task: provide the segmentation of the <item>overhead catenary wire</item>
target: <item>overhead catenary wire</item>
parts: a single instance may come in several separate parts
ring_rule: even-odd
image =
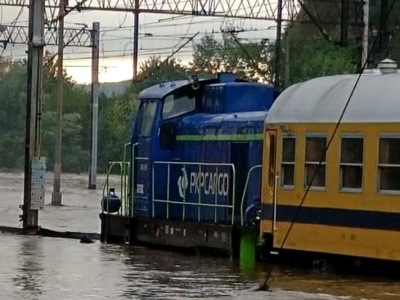
[[[170,54],[167,50],[171,49],[170,45],[165,47],[159,47],[141,48],[142,55],[147,55],[158,54],[156,55],[165,54]],[[65,59],[72,60],[79,60],[90,59],[90,51],[88,50],[86,51],[81,51],[68,53],[68,58]],[[122,54],[112,56],[113,58],[120,57],[124,57],[129,55],[126,53],[133,53],[131,48],[126,49],[125,47],[124,51],[119,49],[111,50],[113,49],[108,50],[104,50],[103,54],[103,58],[107,58],[111,57],[105,54],[113,53],[120,53]],[[116,38],[107,39],[104,43],[108,43],[109,42],[115,44],[115,41],[119,40],[123,40],[130,41],[131,39],[127,37],[123,38],[116,37]],[[159,37],[168,36],[171,41],[174,35],[159,35],[161,36],[156,35],[148,38],[150,39],[163,40]],[[192,52],[192,46],[186,43],[185,48],[189,51],[180,51],[180,53],[185,53]],[[246,41],[251,42],[261,41],[259,38],[246,38]],[[205,36],[208,35],[216,35],[216,33],[201,32],[203,33],[198,33],[199,37],[201,35]],[[183,40],[182,36],[178,35],[176,39],[179,39],[179,42]],[[217,38],[216,41],[219,42],[223,42],[223,38]],[[74,57],[74,56],[83,54],[86,54],[86,56]],[[191,37],[186,37],[186,39],[195,40]],[[266,30],[268,29],[259,29],[259,31]],[[193,35],[197,35],[197,33],[193,33]],[[254,31],[258,31],[255,28]],[[273,38],[269,39],[273,41]],[[190,46],[190,52],[189,48]]]
[[[186,31],[186,35],[189,34],[190,28],[191,25],[202,24],[204,23],[204,18],[209,18],[209,16],[202,17],[200,16],[195,16],[201,20],[193,22],[194,15],[188,16],[182,16],[179,21],[177,17],[172,18],[170,24],[165,24],[164,20],[159,20],[156,22],[151,22],[140,25],[141,30],[157,30],[161,28],[169,27],[184,26],[188,26]],[[109,53],[115,53],[119,51],[108,51],[104,45],[104,44],[111,43],[119,38],[114,39],[110,38],[110,39],[102,39],[102,45],[104,50],[102,59],[112,58],[116,58],[127,57],[125,53],[126,45],[123,53],[116,55],[106,55]],[[127,14],[125,12],[125,18],[121,23],[121,19],[117,27],[113,26],[109,28],[106,27],[105,30],[114,32],[119,31],[124,31],[119,29],[130,30],[134,26],[124,26]],[[148,49],[143,49],[142,47],[141,52],[144,55],[166,55],[170,53],[156,48]],[[177,40],[176,46],[177,45],[184,41],[185,37],[181,38],[182,37],[173,37],[163,38],[159,35],[158,39],[154,36],[152,40],[162,41],[163,40],[167,41],[168,39],[172,41]],[[260,3],[255,5],[242,5],[238,11],[243,11],[252,7],[261,7]],[[211,18],[214,20],[218,19],[222,23],[225,19],[225,17],[215,17]],[[78,13],[75,11],[70,10],[65,12],[71,15]],[[57,21],[57,18],[51,18],[48,22],[51,26],[52,22]],[[77,1],[77,6],[78,6],[87,1],[88,0]],[[180,53],[182,54],[186,54],[192,51],[181,50]],[[184,18],[190,18],[189,22],[184,22],[180,21]],[[217,34],[217,32],[211,32],[205,34]],[[90,60],[90,57],[81,57],[82,60],[86,58]],[[133,38],[131,36],[126,40],[130,40]],[[74,57],[77,53],[69,55]],[[71,61],[72,60],[78,59],[70,57]],[[184,48],[189,47],[185,44]],[[128,49],[127,51],[132,51]],[[47,49],[51,49],[50,47]]]
[[[15,29],[15,25],[19,18],[22,14],[24,7],[25,6],[21,6],[21,7],[16,18],[11,22],[11,26],[12,28],[9,37],[13,34],[13,33]],[[0,60],[2,59],[3,55],[9,41],[9,38],[7,40],[3,42],[2,52],[1,50],[0,54]]]
[[[186,36],[186,37],[178,35],[177,36],[169,35],[155,35],[157,36],[147,37],[152,41],[156,41],[167,40],[171,41],[176,40],[183,41],[181,40],[193,39],[190,37]],[[128,37],[120,37],[116,36],[111,38],[103,42],[106,43],[110,43],[115,44],[116,41],[129,41],[132,39]],[[236,38],[239,40],[245,40],[250,42],[255,41],[260,41],[260,42],[264,40],[272,41],[276,38],[264,39],[266,38],[249,37],[245,37],[247,38]],[[210,36],[215,35],[215,33],[211,34],[207,33],[208,32],[203,33],[199,33],[195,32],[190,34],[193,35],[197,34],[200,36]],[[150,48],[143,48],[142,46],[141,50],[151,50],[153,49],[156,50],[161,48],[152,47]],[[222,38],[214,38],[215,41],[219,42],[223,42],[225,40]],[[72,53],[76,54],[81,53],[88,53],[91,51],[87,50],[89,51],[71,52]],[[111,50],[106,50],[103,52],[112,51],[121,51],[119,50],[113,50],[109,49]],[[164,46],[166,47],[161,47],[164,48],[172,48],[169,46]]]
[[[143,55],[149,56],[158,55],[166,55],[170,53],[170,47],[167,47],[163,48],[154,48],[146,50],[141,54]],[[114,58],[130,57],[132,54],[132,49],[128,49],[130,50],[125,52],[127,53],[119,53],[122,51],[118,50],[109,50],[104,52],[107,53],[118,53],[120,54],[110,55],[105,55],[101,58],[105,59]],[[88,60],[90,59],[89,52],[88,54],[87,52],[88,56],[83,56],[75,57],[69,56],[64,59],[65,60],[73,61],[78,60]],[[180,53],[191,54],[193,53],[193,49],[192,48],[185,50],[181,50]],[[185,49],[190,46],[186,45],[186,46],[182,48],[186,48]]]
[[[181,35],[183,33],[171,34],[155,34],[147,35],[146,33],[142,33],[142,38],[146,37],[152,40],[159,40],[157,41],[165,40],[167,41],[168,39],[173,40],[183,39],[186,37]],[[102,41],[103,45],[109,43],[113,43],[113,41],[124,40],[130,41],[133,38],[130,36],[128,37],[120,36],[113,34],[112,37],[103,39]],[[254,32],[263,32],[271,29],[259,28],[253,28],[249,29],[245,29],[244,31],[249,33]],[[212,32],[203,31],[198,35],[216,35],[221,32],[216,31]],[[163,26],[163,27],[168,24],[157,24],[156,28]],[[111,31],[117,32],[122,31],[121,29],[117,31],[114,26]],[[186,31],[189,35],[193,33],[189,33],[190,29],[189,27]],[[106,47],[104,45],[104,53],[107,53]],[[249,42],[250,40],[257,40],[254,38],[248,38]],[[156,48],[154,51],[158,51]],[[154,54],[159,54],[158,52]],[[161,37],[165,37],[164,39]],[[147,51],[147,49],[144,50]],[[124,56],[126,55],[121,55]]]
[[[186,33],[185,33],[183,38],[181,39],[187,38],[187,36],[188,34],[192,23],[191,23],[193,19],[193,15],[192,17],[187,28]],[[176,46],[177,47],[179,48],[178,52],[181,48],[178,47],[178,46],[181,41],[180,39],[176,45],[172,47],[173,53]],[[193,40],[199,33],[198,31],[194,36],[189,37],[189,40]],[[181,46],[184,47],[187,43],[183,42],[185,43]]]
[[[157,22],[152,22],[139,25],[143,28],[147,26],[158,29],[159,28],[169,26],[180,26],[196,24],[202,24],[204,21],[193,22],[193,17],[195,16],[190,15],[192,16],[182,16],[182,18],[190,18],[191,20],[190,22],[184,23],[180,22],[179,21],[177,17],[175,18],[171,18],[171,22],[172,21],[176,21],[171,24],[160,24],[160,22],[165,20],[160,20]],[[260,7],[261,9],[262,5],[261,4],[258,4],[254,5],[241,5],[238,11],[244,11],[251,8],[253,9],[256,7]],[[124,28],[128,29],[129,27],[131,28],[134,26],[123,26],[124,22],[125,24],[125,20],[121,23],[120,21],[119,27],[118,25],[117,29]],[[86,2],[88,0],[80,0],[82,1],[77,1],[77,5],[73,8],[79,8],[82,4]],[[78,13],[72,9],[67,11],[66,10],[66,14],[73,14]],[[115,31],[116,27],[112,26],[113,27],[106,28],[106,30]],[[57,20],[57,18],[56,18],[52,20],[47,21],[51,23]],[[226,18],[224,17],[219,17],[219,18],[222,22]],[[201,19],[207,18],[210,18],[210,16],[205,16]],[[213,17],[214,20],[217,19],[218,17]],[[201,16],[197,16],[195,17],[201,18]],[[126,18],[126,14],[125,12],[125,16]],[[177,19],[178,21],[178,22],[176,22]],[[106,42],[108,41],[103,41]]]
[[[328,35],[326,31],[324,30],[320,24],[316,19],[311,13],[306,6],[303,1],[304,0],[298,0],[298,2],[302,8],[308,16],[313,24],[314,25],[316,26],[320,33],[327,41],[332,42],[332,37]]]
[[[313,182],[321,168],[322,164],[325,160],[327,152],[329,149],[337,132],[353,96],[360,81],[363,73],[382,33],[380,31],[373,41],[371,48],[368,54],[367,59],[362,66],[359,72],[355,83],[347,99],[332,133],[332,134],[324,150],[324,152],[318,163],[317,167],[314,172],[310,180],[307,184],[307,187],[299,204],[296,208],[295,212],[288,228],[280,246],[279,249],[283,249],[284,246],[290,234],[299,213],[304,204],[309,192]],[[269,290],[268,280],[269,280],[271,276],[275,266],[273,263],[268,270],[264,281],[262,285],[257,289],[262,290]],[[384,19],[384,23],[388,22],[391,13],[397,0],[392,0],[391,4]]]
[[[125,49],[124,53],[121,53],[121,50],[105,50],[104,53],[103,59],[108,59],[129,58],[132,54],[132,49],[128,48],[130,49]],[[73,51],[67,54],[65,60],[71,62],[75,61],[90,60],[91,58],[90,50],[86,51]],[[142,55],[147,56],[162,56],[170,54],[170,47],[163,47],[155,48],[142,48],[141,51]],[[180,52],[181,54],[186,55],[193,53],[192,45],[186,45]],[[175,34],[168,34],[164,35],[155,35],[149,38],[156,40],[162,40],[158,37],[167,36],[172,39]],[[198,35],[215,35],[220,32],[203,32]],[[20,55],[15,55],[13,58],[14,60],[23,59],[26,57],[22,54]],[[259,29],[255,28],[248,31],[263,31],[272,30],[269,28],[265,29]],[[247,42],[254,41],[258,41],[258,38],[246,38]],[[120,40],[131,40],[131,37],[126,37]],[[110,42],[116,39],[107,39],[104,43]],[[175,39],[183,39],[179,34]],[[224,40],[216,38],[216,41],[221,42]],[[73,67],[70,64],[65,66],[66,68]],[[113,54],[115,53],[119,53],[119,54],[112,55],[107,54]],[[80,57],[74,57],[78,55]],[[18,46],[23,46],[21,45],[15,45]],[[83,56],[82,54],[87,54]]]
[[[201,24],[204,22],[202,19],[206,18],[210,18],[210,16],[196,16],[196,18],[200,18],[201,20],[193,22],[194,21],[183,23],[179,21],[184,18],[188,18],[192,19],[194,16],[183,16],[181,18],[176,17],[166,21],[172,21],[168,24],[164,24],[163,20],[159,20],[155,22],[144,23],[140,24],[141,30],[145,28],[150,29],[157,29],[166,27],[170,26],[185,26],[193,24]],[[104,27],[102,28],[102,32],[109,30],[112,31],[116,31],[117,28],[119,32],[124,29],[130,29],[134,26],[124,26],[126,18],[121,22],[120,20],[118,26]],[[260,3],[254,4],[256,5],[242,4],[239,8],[238,6],[238,11],[245,11],[249,9],[253,9],[259,7],[260,9],[264,6]],[[84,3],[88,0],[77,1],[76,7],[79,8]],[[71,14],[75,14],[79,13],[83,14],[84,11],[77,12],[77,11],[70,10],[65,13]],[[213,20],[219,19],[222,23],[227,17],[212,17]],[[247,32],[251,32],[252,30],[248,28]],[[54,20],[50,20],[50,24]],[[127,15],[125,12],[125,17]],[[106,40],[102,42],[107,42]],[[268,4],[271,6],[271,3]],[[272,7],[269,8],[272,10]]]

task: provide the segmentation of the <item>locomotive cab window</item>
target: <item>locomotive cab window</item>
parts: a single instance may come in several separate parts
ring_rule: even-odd
[[[282,141],[282,151],[281,174],[281,186],[286,188],[290,188],[294,187],[294,180],[295,158],[295,149],[296,141],[295,136],[283,136]]]
[[[400,135],[394,136],[387,135],[389,136],[381,136],[379,140],[379,149],[378,172],[378,190],[381,192],[393,192],[400,193]]]
[[[143,102],[140,107],[138,115],[139,127],[139,135],[142,137],[150,137],[156,113],[157,107],[157,102],[153,101],[149,101],[147,102]]]
[[[179,116],[192,111],[195,109],[195,97],[191,95],[187,95],[183,94],[182,95],[176,94],[171,94],[166,97],[164,101],[163,111],[162,112],[162,116],[164,120]]]
[[[341,141],[340,164],[340,189],[343,191],[361,191],[362,187],[363,169],[363,143],[363,137],[359,136],[342,136]]]
[[[325,135],[321,134],[309,134],[306,136],[305,167],[305,172],[304,176],[305,180],[305,187],[311,186],[311,188],[324,188],[326,184],[326,157],[325,152],[327,139]]]

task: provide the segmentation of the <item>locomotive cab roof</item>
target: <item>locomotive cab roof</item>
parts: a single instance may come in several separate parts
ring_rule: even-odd
[[[152,86],[140,92],[139,97],[141,99],[159,99],[182,87],[193,83],[188,79],[187,80],[183,80],[167,82]]]
[[[181,88],[192,85],[197,85],[202,86],[215,83],[243,82],[248,82],[241,79],[236,78],[235,74],[227,73],[219,73],[217,78],[209,79],[198,79],[197,76],[193,76],[190,78],[183,80],[164,82],[159,83],[141,91],[139,95],[139,99],[160,99]]]

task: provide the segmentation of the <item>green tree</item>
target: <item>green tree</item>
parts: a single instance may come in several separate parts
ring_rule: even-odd
[[[282,59],[280,75],[285,87],[295,83],[317,77],[337,74],[352,73],[356,72],[356,63],[355,61],[357,46],[354,42],[345,47],[341,46],[337,43],[329,41],[320,34],[317,33],[312,35],[306,36],[299,34],[305,30],[296,26],[287,28],[282,41]],[[333,40],[339,41],[339,30],[331,32]],[[271,55],[271,60],[275,59],[274,51]]]
[[[259,42],[240,42],[239,38],[230,34],[225,34],[222,42],[218,42],[213,36],[206,36],[202,38],[200,43],[194,46],[193,63],[190,63],[190,71],[197,73],[204,74],[209,77],[218,72],[230,72],[235,73],[238,77],[256,81],[271,81],[271,75],[266,65],[266,50],[268,47],[268,41],[264,39]]]
[[[138,93],[142,90],[146,88],[159,83],[164,82],[183,79],[187,79],[188,77],[187,69],[178,61],[176,59],[172,58],[167,61],[163,61],[160,57],[153,56],[148,59],[140,64],[139,72],[138,77],[138,82],[134,83],[129,91]]]
[[[381,10],[382,0],[370,0],[369,30],[370,34],[369,43],[370,47],[374,46],[374,49],[371,49],[372,53],[370,61],[372,66],[376,66],[379,61],[388,58],[400,62],[400,4],[398,1],[394,2],[393,8],[389,10],[392,4],[391,0],[385,2],[387,5],[387,11]],[[380,34],[381,29],[385,29],[381,32]]]
[[[26,68],[23,62],[15,62],[8,60],[0,60],[0,137],[0,167],[11,169],[19,169],[23,167],[24,157],[25,125],[26,97],[26,85],[27,81],[26,72]]]
[[[362,17],[354,4],[349,6],[350,25],[349,29],[348,44],[343,44],[340,40],[341,2],[313,1],[304,1],[307,10],[311,13],[326,36],[325,38],[316,25],[311,23],[308,14],[302,9],[294,21],[286,27],[282,43],[282,54],[281,75],[286,87],[291,84],[315,77],[335,74],[350,73],[356,72],[360,57],[362,20],[354,16]],[[388,57],[400,62],[400,31],[400,2],[395,2],[392,10],[387,13],[381,11],[382,0],[371,0],[369,12],[369,49],[371,53],[369,61],[369,67],[376,67],[379,61]],[[379,31],[384,24],[388,29],[379,36]],[[393,1],[387,1],[388,10]],[[275,48],[270,51],[273,60]],[[389,14],[389,18],[385,17]]]
[[[88,149],[83,147],[82,137],[81,133],[82,129],[81,120],[81,115],[77,113],[68,113],[63,115],[62,147],[62,166],[64,172],[74,173],[83,172],[88,170]],[[45,111],[43,115],[42,147],[46,157],[47,157],[47,161],[48,169],[51,170],[54,163],[54,156],[55,134],[54,130],[56,121],[56,113],[53,111]]]
[[[103,95],[100,100],[101,106],[99,116],[99,152],[98,161],[100,170],[105,171],[107,166],[108,161],[122,160],[124,146],[129,140],[131,129],[131,125],[133,117],[137,110],[138,104],[138,95],[128,91],[120,96],[115,96],[108,98]]]
[[[63,112],[62,145],[62,169],[66,172],[81,172],[88,171],[90,139],[90,94],[82,88],[78,87],[74,81],[64,71],[63,82]],[[47,60],[44,67],[43,108],[42,145],[43,153],[47,159],[47,169],[53,170],[54,160],[56,117],[57,90],[56,63],[51,55],[47,53]]]

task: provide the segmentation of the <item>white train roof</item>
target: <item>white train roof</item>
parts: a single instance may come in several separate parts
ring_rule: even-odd
[[[280,95],[272,106],[266,119],[266,123],[312,123],[319,122],[326,123],[337,123],[357,80],[358,74],[353,75],[339,75],[316,78],[302,83],[296,84],[288,88]],[[400,122],[400,73],[386,74],[362,75],[346,110],[343,117],[342,122],[352,123],[357,122]]]

